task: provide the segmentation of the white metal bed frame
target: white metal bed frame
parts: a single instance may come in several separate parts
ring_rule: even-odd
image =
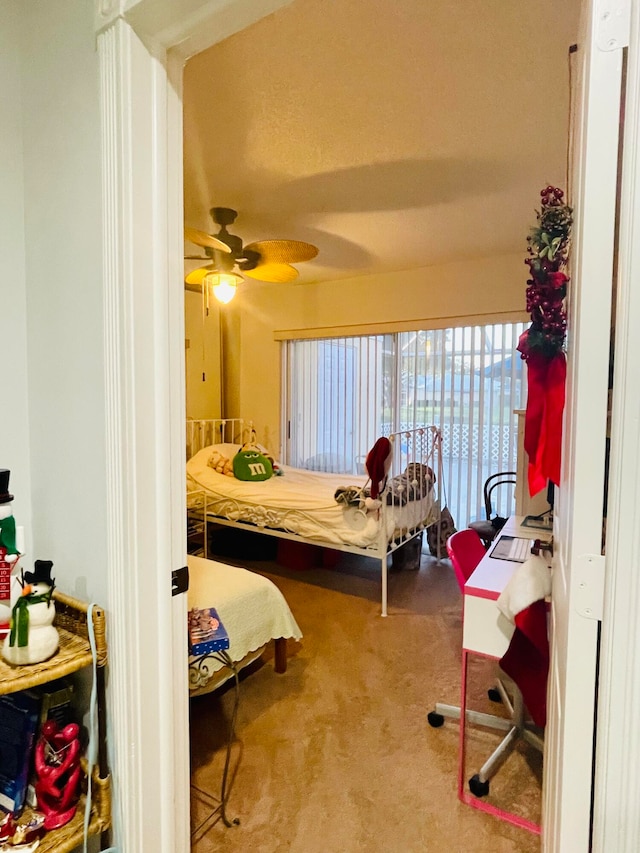
[[[388,591],[388,556],[423,532],[428,527],[440,523],[440,498],[442,482],[441,435],[437,426],[426,426],[394,433],[388,435],[392,448],[392,461],[386,484],[380,496],[380,532],[375,542],[365,547],[334,543],[305,537],[288,529],[288,524],[305,515],[303,511],[297,510],[274,512],[267,508],[255,507],[247,514],[246,506],[241,509],[246,520],[241,521],[231,517],[239,512],[239,504],[233,499],[208,495],[205,490],[202,498],[205,542],[207,541],[207,523],[215,523],[312,545],[379,559],[381,567],[381,616],[387,616]],[[241,418],[187,420],[187,459],[210,444],[232,443],[245,443],[253,434],[253,422]],[[412,503],[415,508],[417,500],[424,506],[424,512],[418,512],[420,520],[415,527],[395,529],[391,540],[386,533],[389,526],[385,520],[387,513],[397,510],[402,504],[403,487],[393,488],[398,483],[393,479],[403,474],[410,463],[428,464],[436,475],[436,482],[432,489],[427,489],[424,480],[413,479],[406,484],[412,487]],[[439,535],[437,557],[441,559]]]

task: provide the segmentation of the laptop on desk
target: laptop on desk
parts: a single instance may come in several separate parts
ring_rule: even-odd
[[[507,535],[502,535],[497,540],[489,554],[492,558],[512,561],[522,563],[530,556],[533,542],[531,539]]]

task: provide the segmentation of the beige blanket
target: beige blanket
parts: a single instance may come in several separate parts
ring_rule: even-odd
[[[250,662],[252,652],[258,653],[270,640],[282,637],[300,639],[302,634],[282,593],[269,579],[250,571],[223,563],[194,556],[188,556],[189,577],[188,608],[215,608],[229,636],[230,646],[228,653],[234,662]],[[194,659],[190,657],[190,691],[200,693],[213,689],[209,684],[224,666],[213,658],[207,660],[206,667],[194,665]],[[215,687],[225,679],[215,678]]]

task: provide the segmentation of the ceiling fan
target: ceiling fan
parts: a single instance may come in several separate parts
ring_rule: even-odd
[[[291,264],[312,260],[318,253],[317,247],[305,242],[293,240],[270,240],[258,241],[243,245],[242,239],[226,230],[237,218],[237,210],[221,207],[214,207],[209,211],[214,223],[220,227],[215,236],[190,228],[185,228],[185,238],[204,250],[204,256],[192,256],[187,259],[211,260],[210,264],[190,272],[185,278],[185,283],[189,289],[200,290],[207,276],[227,279],[227,285],[233,288],[231,297],[235,291],[235,285],[243,278],[234,272],[234,268],[243,275],[265,282],[285,283],[295,280],[299,273]]]

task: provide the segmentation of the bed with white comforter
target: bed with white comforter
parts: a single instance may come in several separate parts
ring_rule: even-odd
[[[433,490],[428,501],[409,501],[403,506],[388,506],[385,513],[345,505],[336,502],[335,493],[339,488],[347,486],[365,487],[366,478],[325,473],[282,466],[282,474],[260,482],[244,481],[218,473],[206,464],[214,451],[232,459],[241,445],[221,444],[204,448],[187,462],[187,488],[189,492],[204,490],[207,496],[207,511],[210,516],[218,516],[234,521],[251,523],[258,527],[285,531],[330,547],[343,545],[361,548],[376,546],[381,535],[386,541],[394,535],[394,531],[412,529],[429,516],[433,500]]]
[[[405,430],[389,435],[391,465],[383,491],[373,503],[369,499],[354,503],[336,499],[339,490],[361,492],[367,479],[354,475],[332,474],[282,465],[282,475],[259,481],[246,481],[220,473],[208,464],[214,455],[231,461],[243,444],[226,441],[226,428],[231,424],[230,434],[238,433],[234,423],[245,424],[241,418],[236,421],[193,421],[189,423],[188,461],[186,467],[188,495],[195,501],[197,495],[203,496],[202,511],[205,523],[215,523],[349,552],[379,559],[381,570],[381,608],[383,617],[387,615],[388,556],[427,528],[440,523],[439,490],[442,476],[440,431],[434,425]],[[221,433],[220,443],[200,441],[196,449],[194,436],[214,436]]]
[[[188,558],[189,575],[188,608],[202,609],[215,608],[229,636],[230,644],[228,653],[234,663],[240,668],[247,665],[258,657],[271,640],[284,643],[288,639],[300,640],[302,634],[285,598],[273,582],[263,576],[242,568],[191,555]],[[232,674],[221,661],[212,656],[192,657],[189,662],[190,694],[195,695],[207,693],[221,685]]]

